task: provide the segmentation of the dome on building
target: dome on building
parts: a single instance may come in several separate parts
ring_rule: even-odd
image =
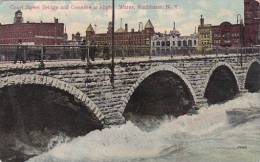
[[[170,34],[173,36],[175,36],[179,37],[181,35],[179,31],[175,29],[174,28],[171,32],[170,30]]]
[[[115,32],[118,33],[122,33],[126,31],[121,27]]]
[[[145,25],[145,29],[154,29],[154,27],[150,19],[149,19]]]
[[[14,13],[17,14],[22,14],[21,10],[18,10]]]

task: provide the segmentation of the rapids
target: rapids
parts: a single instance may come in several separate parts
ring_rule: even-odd
[[[152,122],[158,125],[152,130],[146,131],[139,127],[135,126],[132,122],[128,121],[125,125],[93,131],[86,135],[69,140],[65,140],[60,137],[61,142],[47,152],[28,160],[30,162],[109,162],[260,162],[260,93],[248,93],[222,104],[214,105],[207,107],[201,108],[196,115],[187,115],[176,118],[166,117],[158,121],[146,119],[145,123],[142,119],[144,127]]]

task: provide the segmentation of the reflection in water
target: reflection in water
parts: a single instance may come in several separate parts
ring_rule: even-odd
[[[71,141],[57,146],[48,152],[28,160],[31,162],[40,162],[44,161],[53,162],[105,162],[120,162],[124,161],[129,162],[184,162],[225,162],[223,161],[250,162],[259,161],[260,157],[260,93],[254,94],[246,94],[241,97],[220,105],[213,105],[207,108],[202,108],[197,115],[189,116],[187,115],[178,117],[177,119],[166,117],[157,121],[153,119],[158,126],[153,130],[145,131],[136,126],[131,122],[127,122],[126,124],[119,127],[108,128],[101,131],[97,130],[90,133],[85,136],[75,138]]]

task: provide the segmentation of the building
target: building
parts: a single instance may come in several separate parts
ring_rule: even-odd
[[[115,45],[118,46],[150,46],[151,39],[154,34],[155,33],[153,24],[152,23],[149,19],[145,25],[144,29],[140,28],[139,28],[138,32],[133,29],[130,30],[132,31],[128,31],[128,24],[125,24],[125,26],[123,29],[122,25],[122,20],[121,23],[120,28],[116,30],[114,35]],[[111,44],[112,40],[112,24],[113,23],[109,22],[107,30],[107,33],[102,33],[96,34],[91,24],[88,27],[86,31],[86,40],[90,42],[93,41],[98,45],[100,45]]]
[[[63,44],[66,40],[66,33],[64,33],[64,25],[63,23],[59,23],[57,18],[54,18],[54,22],[47,23],[41,22],[38,23],[26,21],[25,23],[23,19],[22,12],[19,10],[15,12],[14,23],[12,24],[0,24],[0,44],[15,44],[19,41],[17,40],[22,40],[23,44],[44,45],[58,45]]]
[[[204,51],[211,50],[213,45],[212,34],[212,28],[211,24],[206,24],[204,23],[204,19],[202,15],[201,14],[200,23],[200,24],[198,28],[198,44],[197,49],[200,51]]]
[[[245,45],[248,46],[260,44],[260,8],[259,1],[257,0],[244,0],[244,10],[245,28]]]
[[[68,45],[72,46],[76,46],[81,45],[82,41],[86,38],[84,36],[80,36],[82,35],[78,32],[76,34],[72,34],[71,39],[72,40],[67,40],[65,44]]]
[[[243,34],[244,28],[243,22],[241,20],[240,24],[232,24],[229,22],[224,22],[219,25],[215,26],[212,26],[212,31],[213,47],[239,47],[243,46],[243,41],[242,43],[243,38]]]
[[[152,53],[157,54],[165,54],[169,53],[169,51],[173,53],[173,50],[180,50],[190,48],[194,48],[194,50],[197,46],[198,40],[198,36],[195,30],[195,33],[188,36],[181,36],[180,32],[177,30],[176,29],[174,24],[174,27],[172,31],[171,30],[169,34],[156,33],[152,38],[151,43],[151,47]]]

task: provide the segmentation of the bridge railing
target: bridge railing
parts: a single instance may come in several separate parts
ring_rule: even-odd
[[[16,60],[37,61],[44,62],[42,61],[60,60],[64,60],[79,59],[86,58],[86,60],[90,60],[94,57],[96,59],[111,59],[111,47],[104,45],[41,45],[28,45],[6,44],[2,44],[0,47],[0,61],[12,61]],[[122,59],[130,57],[145,57],[150,58],[156,56],[165,56],[169,57],[180,56],[205,55],[215,55],[226,54],[224,55],[233,54],[238,54],[242,55],[247,54],[260,53],[260,47],[254,47],[232,48],[220,48],[218,47],[206,50],[198,50],[193,47],[162,47],[158,48],[156,47],[127,45],[123,46],[115,46],[114,49],[115,57]]]

